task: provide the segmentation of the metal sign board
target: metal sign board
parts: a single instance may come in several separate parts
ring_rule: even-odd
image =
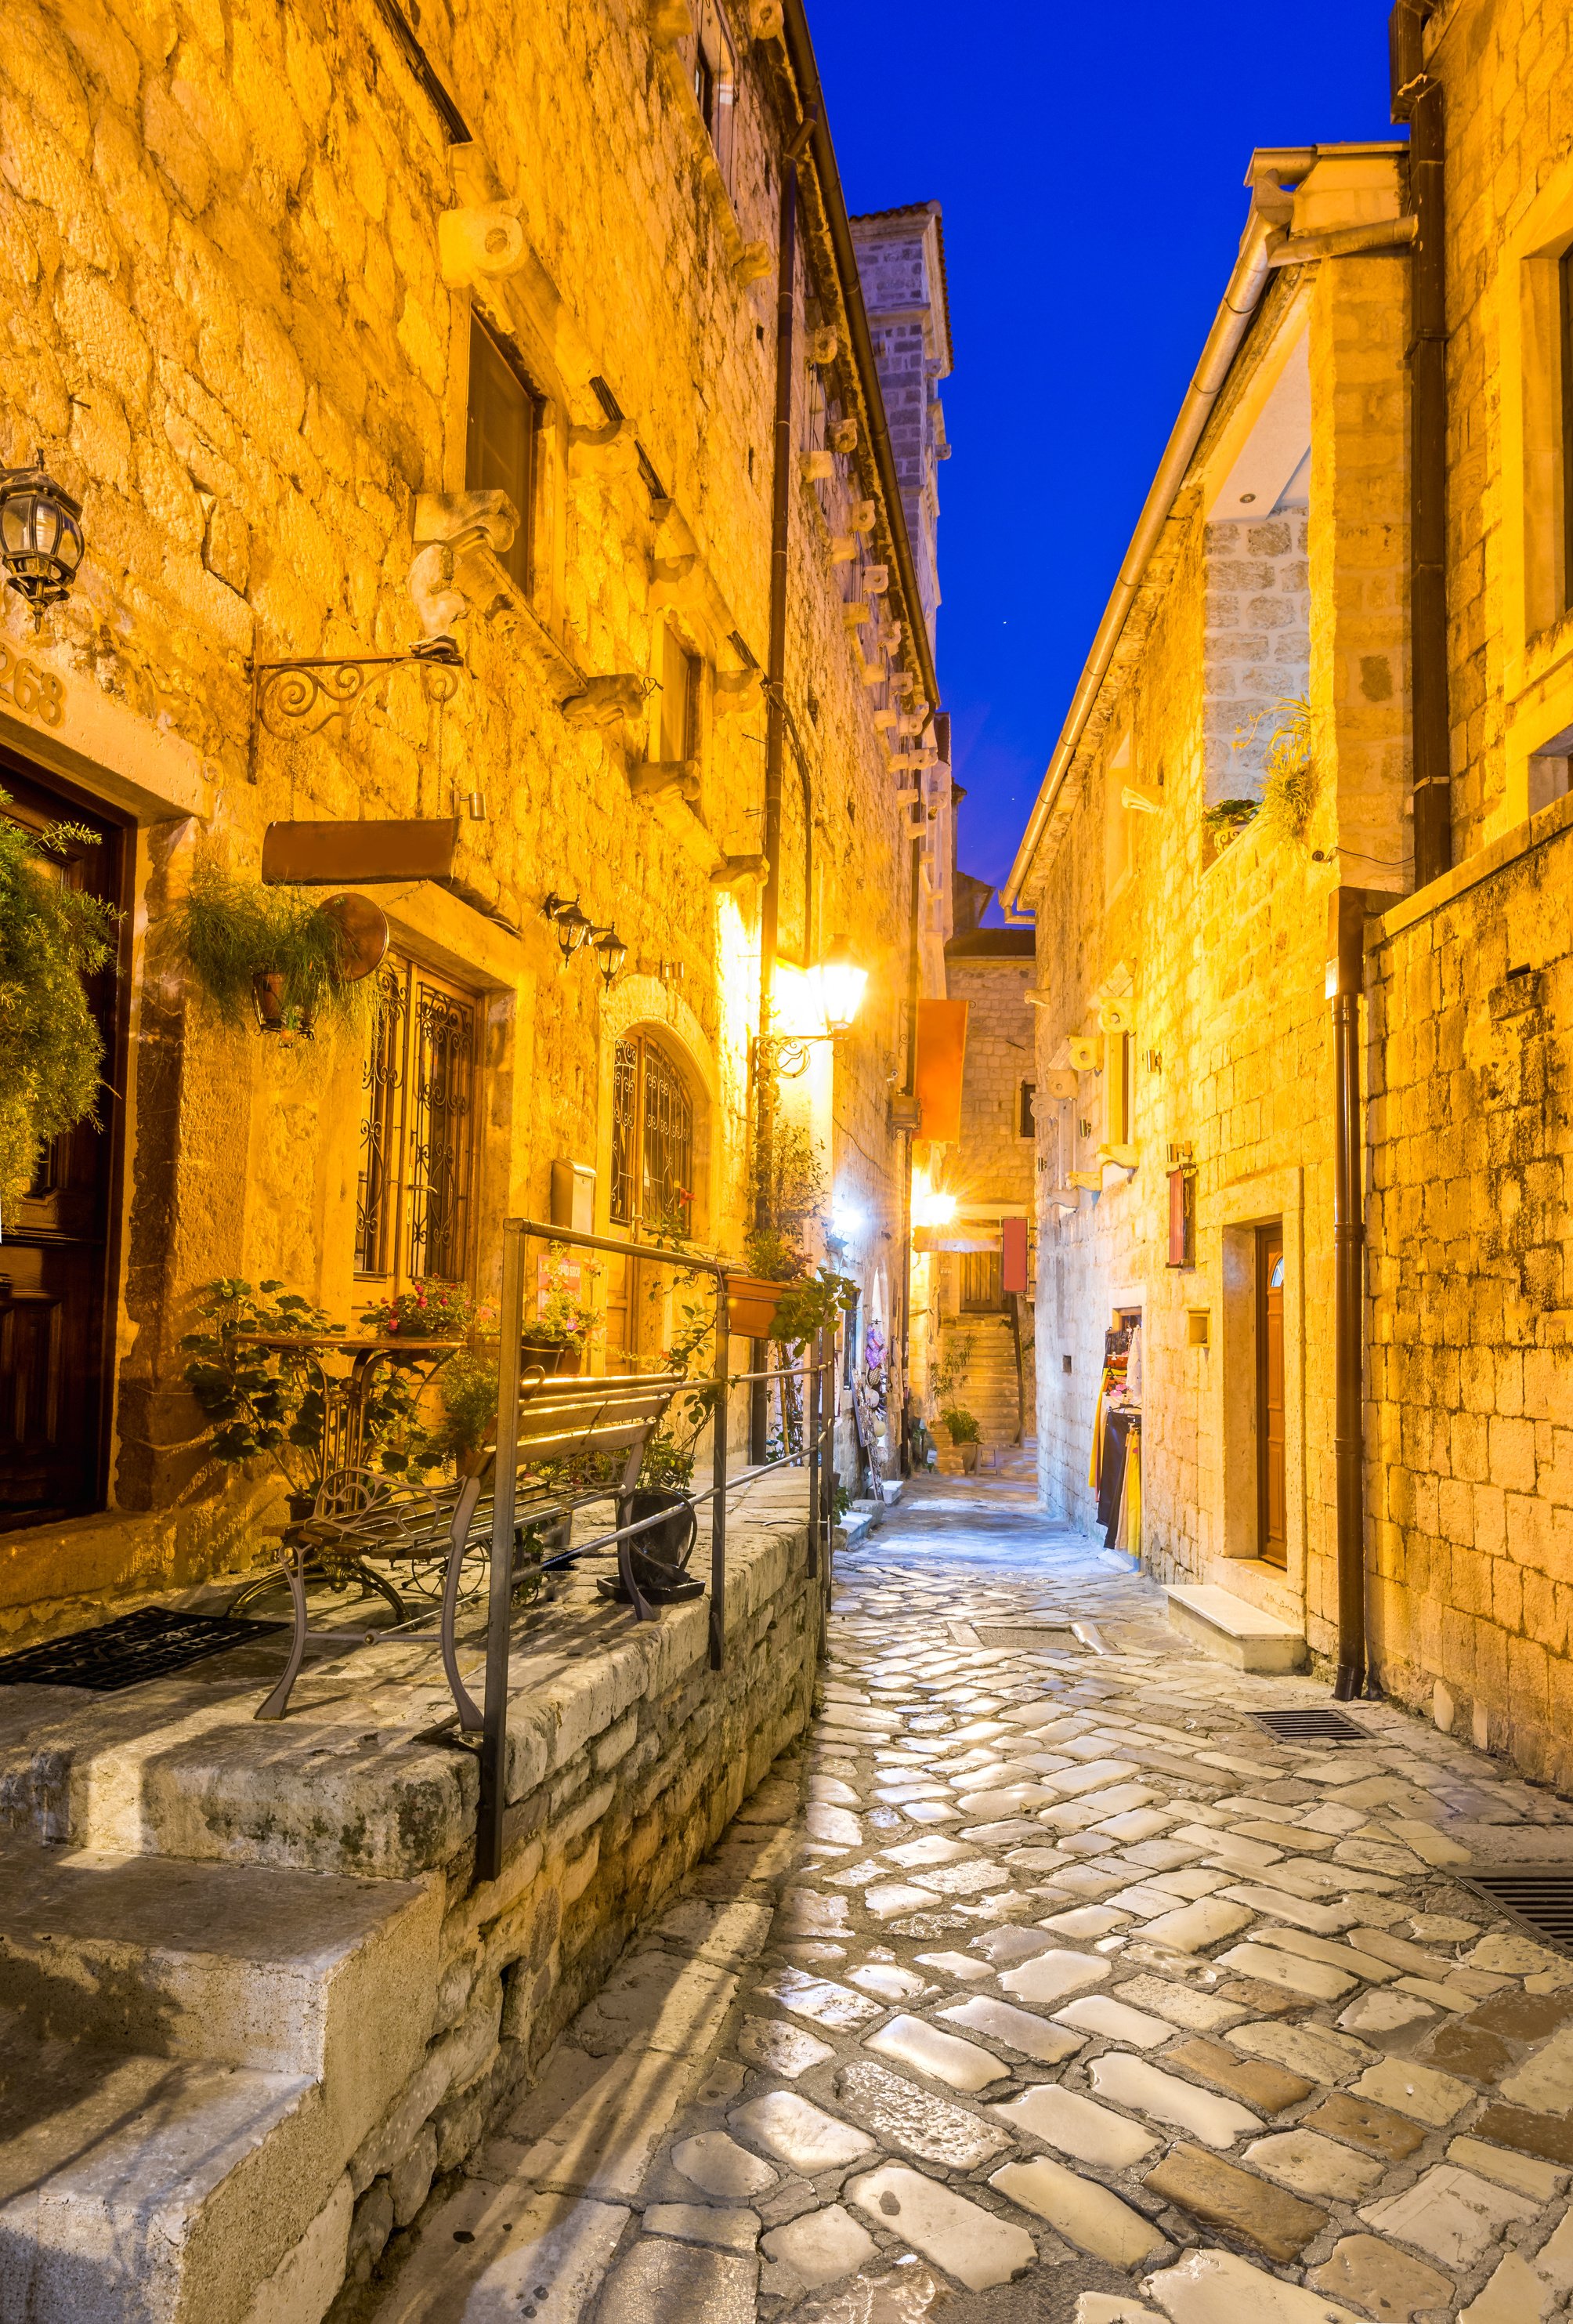
[[[368,884],[448,880],[453,876],[459,828],[457,817],[424,820],[295,821],[269,824],[262,841],[262,876],[264,882],[338,886],[347,882]]]

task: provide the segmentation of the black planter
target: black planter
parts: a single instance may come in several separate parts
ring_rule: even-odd
[[[630,1546],[636,1556],[656,1565],[677,1569],[685,1567],[695,1544],[697,1526],[693,1507],[685,1495],[668,1488],[637,1488],[630,1493],[618,1495],[618,1520],[620,1527],[669,1510],[666,1520],[632,1537]]]

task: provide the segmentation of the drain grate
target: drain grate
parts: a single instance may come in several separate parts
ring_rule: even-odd
[[[1070,1626],[993,1625],[979,1622],[972,1625],[980,1640],[988,1647],[1035,1647],[1042,1650],[1076,1653],[1083,1651],[1082,1642]]]
[[[1255,1712],[1248,1714],[1255,1722],[1275,1737],[1285,1741],[1337,1742],[1371,1740],[1370,1733],[1338,1710],[1320,1707]]]
[[[284,1626],[276,1622],[235,1619],[146,1607],[121,1618],[0,1659],[0,1685],[29,1683],[73,1687],[107,1693],[174,1673],[194,1663],[239,1646],[276,1638]]]
[[[1452,1877],[1513,1919],[1535,1939],[1567,1951],[1573,1951],[1573,1867],[1534,1866],[1482,1868]]]

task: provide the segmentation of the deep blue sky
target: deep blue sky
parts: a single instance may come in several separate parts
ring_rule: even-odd
[[[1199,10],[1136,0],[1118,8],[1053,0],[1000,0],[990,9],[926,0],[809,0],[810,17],[849,208],[872,210],[933,198],[943,202],[955,368],[943,392],[952,456],[941,471],[939,674],[952,724],[956,778],[969,788],[961,827],[961,867],[997,883],[1004,880],[1140,506],[1225,285],[1246,217],[1245,171],[1253,147],[1389,136],[1385,8],[1379,0],[1319,0],[1309,8],[1219,0]]]

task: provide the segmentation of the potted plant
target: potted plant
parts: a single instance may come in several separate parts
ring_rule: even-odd
[[[973,1474],[977,1469],[980,1452],[980,1425],[975,1416],[963,1406],[952,1406],[943,1410],[940,1416],[950,1434],[952,1445],[959,1449],[964,1473]]]
[[[744,1269],[727,1274],[729,1326],[737,1335],[800,1345],[835,1314],[855,1304],[856,1291],[847,1279],[822,1267],[817,1277],[810,1277],[805,1242],[811,1231],[823,1225],[824,1182],[818,1155],[806,1130],[796,1123],[777,1125],[769,1151],[756,1157],[749,1191],[756,1224],[743,1242]]]
[[[50,859],[64,854],[69,843],[97,843],[97,834],[63,822],[33,833],[5,816],[8,796],[0,789],[0,1219],[27,1192],[45,1143],[81,1121],[94,1120],[104,1049],[82,979],[106,963],[118,916],[110,906],[60,880]]]
[[[183,1378],[210,1425],[204,1448],[218,1462],[235,1466],[261,1454],[270,1460],[285,1481],[292,1523],[310,1517],[324,1474],[327,1405],[321,1372],[309,1347],[272,1349],[257,1345],[253,1334],[297,1338],[332,1337],[338,1332],[324,1311],[274,1280],[254,1286],[239,1278],[219,1278],[207,1286],[199,1308],[198,1328],[183,1335],[179,1345],[188,1357]]]
[[[261,1030],[290,1039],[310,1038],[319,1018],[329,1014],[358,1026],[376,1005],[376,985],[368,980],[386,946],[386,922],[382,922],[382,949],[375,943],[375,924],[382,917],[358,898],[319,899],[305,889],[253,883],[233,878],[209,861],[197,865],[189,894],[170,917],[170,933],[200,986],[227,1022],[241,1023],[249,1002]]]
[[[526,1317],[520,1348],[526,1364],[538,1364],[549,1374],[574,1376],[582,1371],[586,1343],[593,1319],[593,1291],[602,1271],[596,1263],[570,1260],[566,1245],[551,1242],[538,1275],[536,1315]]]

